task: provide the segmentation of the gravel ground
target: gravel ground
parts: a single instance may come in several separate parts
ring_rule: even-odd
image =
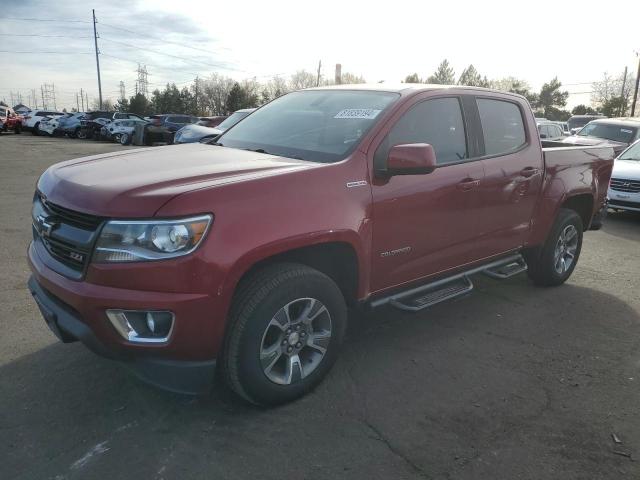
[[[38,174],[57,161],[124,148],[116,144],[5,134],[0,136],[0,304],[0,479],[14,479],[304,479],[640,479],[640,215],[612,214],[603,231],[586,233],[581,260],[571,280],[562,287],[547,289],[533,287],[524,275],[502,282],[476,276],[476,293],[414,315],[387,309],[353,317],[343,353],[329,377],[314,393],[293,404],[267,411],[244,406],[220,386],[211,396],[194,398],[166,393],[140,383],[121,366],[93,355],[78,343],[63,345],[48,331],[25,287],[28,271],[25,255],[30,236],[30,204]]]

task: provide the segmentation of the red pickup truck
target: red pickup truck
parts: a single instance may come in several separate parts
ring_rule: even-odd
[[[9,130],[13,130],[15,134],[20,134],[22,130],[23,126],[23,120],[22,116],[16,113],[12,108],[4,106],[0,106],[0,133],[5,132]]]
[[[191,144],[112,153],[63,162],[50,167],[38,181],[33,206],[33,240],[27,253],[33,274],[28,285],[51,330],[64,342],[80,340],[97,353],[126,362],[141,378],[170,390],[197,393],[212,387],[216,365],[232,390],[252,403],[269,405],[293,400],[316,386],[334,364],[345,330],[348,309],[387,305],[413,312],[472,290],[471,276],[481,272],[501,280],[526,270],[534,284],[549,286],[565,283],[578,262],[584,230],[598,227],[613,164],[612,147],[542,148],[532,111],[523,96],[477,88],[404,85],[396,89],[377,85],[311,89],[288,94],[255,111],[211,144]]]

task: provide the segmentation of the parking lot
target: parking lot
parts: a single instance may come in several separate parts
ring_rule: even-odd
[[[121,366],[96,356],[80,344],[60,344],[46,326],[25,286],[29,273],[25,255],[31,233],[30,204],[38,175],[51,164],[76,157],[134,148],[99,142],[5,134],[0,137],[0,261],[0,327],[0,477],[4,479],[203,479],[339,479],[640,479],[640,281],[640,214],[611,214],[603,230],[586,234],[579,265],[567,285],[551,289],[535,288],[524,274],[503,282],[475,276],[476,290],[473,294],[414,315],[388,309],[352,316],[343,352],[331,374],[314,393],[292,404],[269,410],[247,407],[220,386],[209,396],[195,398],[166,393],[140,383]]]

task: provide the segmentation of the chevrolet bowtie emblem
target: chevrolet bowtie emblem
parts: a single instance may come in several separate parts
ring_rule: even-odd
[[[41,235],[45,237],[50,237],[53,230],[57,225],[55,222],[51,222],[47,220],[47,218],[40,214],[37,218],[38,229]]]

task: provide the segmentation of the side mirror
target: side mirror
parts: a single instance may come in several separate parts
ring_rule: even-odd
[[[406,175],[425,174],[432,173],[437,167],[435,150],[432,145],[424,143],[418,143],[414,144],[406,144],[393,146],[389,152],[387,162],[387,171],[385,172],[388,176],[399,175]]]

